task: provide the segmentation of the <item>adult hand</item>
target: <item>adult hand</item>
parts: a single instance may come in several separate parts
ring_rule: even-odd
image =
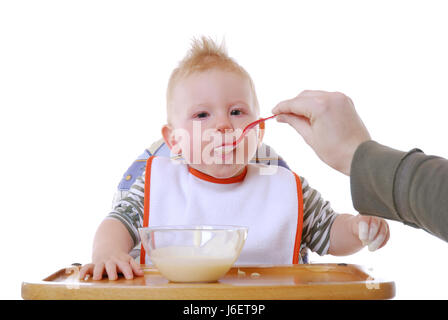
[[[313,91],[306,90],[302,92],[296,97],[292,99],[280,102],[272,111],[274,114],[278,114],[277,121],[287,123],[294,127],[297,131],[304,139],[307,144],[313,149],[320,159],[333,168],[347,175],[350,175],[350,167],[353,156],[358,146],[363,142],[371,139],[369,133],[355,110],[352,100],[344,94],[337,92]]]

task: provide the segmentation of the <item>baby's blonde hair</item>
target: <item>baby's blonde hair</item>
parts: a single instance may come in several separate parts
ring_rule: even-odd
[[[194,38],[190,49],[186,56],[185,56],[176,69],[174,69],[169,79],[166,98],[167,99],[168,123],[170,119],[170,102],[173,90],[176,84],[179,80],[188,76],[196,72],[203,72],[215,68],[225,71],[234,72],[247,78],[251,88],[255,110],[259,113],[259,106],[254,84],[248,72],[233,59],[229,57],[223,41],[219,46],[216,42],[209,38],[203,36],[199,39]]]

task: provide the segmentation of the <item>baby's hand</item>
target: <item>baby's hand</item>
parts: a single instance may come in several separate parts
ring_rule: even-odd
[[[374,251],[378,249],[383,247],[388,241],[390,236],[389,229],[387,222],[383,219],[378,217],[358,215],[356,217],[354,226],[353,230],[355,234],[357,234],[363,245],[368,245],[369,251]]]
[[[123,274],[127,280],[133,279],[133,275],[139,276],[143,276],[143,271],[140,266],[129,254],[121,252],[112,254],[106,257],[102,257],[98,258],[92,263],[82,266],[79,277],[84,280],[87,274],[93,274],[93,280],[101,280],[105,270],[110,280],[115,280],[118,278],[117,274],[117,270]]]

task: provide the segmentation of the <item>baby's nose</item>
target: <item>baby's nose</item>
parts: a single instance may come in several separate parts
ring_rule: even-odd
[[[222,133],[224,133],[227,131],[233,131],[233,127],[232,123],[228,120],[227,119],[223,119],[219,121],[218,121],[216,126],[216,130]]]

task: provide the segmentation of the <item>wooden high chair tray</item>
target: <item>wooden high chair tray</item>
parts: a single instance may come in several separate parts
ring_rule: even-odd
[[[22,298],[27,299],[137,299],[162,300],[262,300],[329,299],[389,299],[395,296],[395,282],[378,279],[369,274],[360,266],[348,264],[306,264],[302,265],[281,265],[234,266],[222,279],[214,283],[173,283],[161,276],[157,269],[149,265],[143,265],[145,275],[141,277],[136,277],[132,280],[126,280],[121,274],[118,280],[110,281],[106,278],[95,282],[91,278],[86,280],[78,280],[79,267],[71,267],[60,270],[41,281],[22,283]]]

